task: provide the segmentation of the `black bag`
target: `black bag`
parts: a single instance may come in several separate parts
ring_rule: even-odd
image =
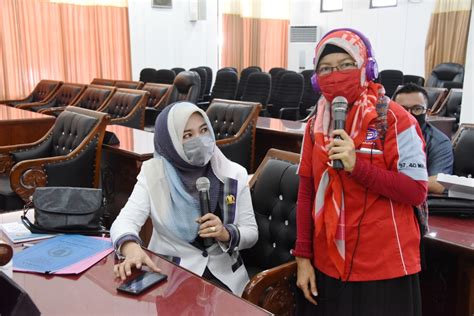
[[[22,217],[23,224],[33,233],[69,233],[91,235],[99,235],[109,233],[101,225],[101,218],[104,212],[102,194],[102,190],[98,189],[77,187],[38,187],[34,192],[32,201],[35,211],[35,224],[31,223],[26,216],[27,210],[31,205],[31,203],[25,205],[24,213]]]

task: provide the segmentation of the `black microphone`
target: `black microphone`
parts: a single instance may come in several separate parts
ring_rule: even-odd
[[[210,199],[209,195],[210,183],[209,179],[206,177],[201,177],[197,179],[196,183],[196,187],[199,193],[199,199],[201,212],[201,216],[204,216],[206,214],[211,212],[210,207]],[[213,244],[214,242],[213,238],[202,238],[203,240],[204,247],[207,248]]]
[[[345,128],[346,115],[348,106],[348,102],[346,98],[341,96],[338,96],[333,99],[331,106],[332,116],[334,123],[334,129],[340,129],[344,130]],[[337,160],[333,160],[333,168],[340,170],[344,169],[344,165],[340,159],[335,159]],[[336,136],[335,139],[343,139],[339,136]]]

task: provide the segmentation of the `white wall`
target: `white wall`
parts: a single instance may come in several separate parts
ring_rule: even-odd
[[[217,71],[218,53],[217,45],[218,37],[217,0],[207,0],[207,19],[203,21],[190,22],[189,0],[174,0],[172,9],[152,8],[150,0],[128,0],[131,48],[132,74],[134,80],[138,80],[140,70],[147,67],[159,69],[170,69],[174,67],[182,67],[186,69],[199,66],[208,66]]]
[[[398,0],[398,7],[369,9],[370,0],[343,0],[343,12],[320,13],[320,0],[292,0],[290,25],[319,25],[321,36],[332,29],[346,27],[354,28],[365,34],[371,41],[380,70],[387,69],[398,69],[407,74],[424,76],[424,60],[425,42],[431,16],[436,0],[421,0],[421,3],[413,3],[406,0]],[[298,65],[299,52],[289,51],[289,68],[298,70]],[[307,54],[306,58],[311,65],[313,56]]]
[[[474,123],[474,82],[474,16],[474,1],[472,7],[469,33],[466,58],[465,71],[463,90],[462,107],[460,121],[462,123]]]

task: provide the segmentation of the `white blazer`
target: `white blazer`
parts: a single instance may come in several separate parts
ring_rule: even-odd
[[[217,178],[223,182],[227,178],[233,179],[237,184],[236,192],[235,215],[232,222],[238,229],[240,240],[233,250],[223,244],[217,243],[207,249],[206,253],[174,235],[165,225],[163,220],[166,212],[169,208],[170,196],[168,182],[165,175],[162,158],[154,158],[143,163],[141,170],[137,178],[137,182],[130,197],[111,227],[111,237],[114,242],[125,235],[132,234],[138,237],[139,231],[149,216],[153,224],[153,232],[148,248],[153,251],[160,254],[179,258],[179,265],[201,276],[207,266],[212,274],[227,286],[237,295],[241,295],[249,279],[245,266],[238,264],[241,260],[238,250],[252,247],[258,240],[258,230],[253,209],[248,183],[248,176],[246,170],[241,166],[227,159],[216,146],[215,153],[211,159],[211,166]]]

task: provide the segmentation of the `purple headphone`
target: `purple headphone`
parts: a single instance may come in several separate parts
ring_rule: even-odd
[[[378,77],[378,68],[377,63],[374,56],[374,52],[371,45],[369,40],[363,34],[356,30],[349,28],[341,28],[335,29],[330,31],[323,36],[321,40],[322,40],[327,36],[332,33],[339,31],[349,31],[354,33],[358,35],[361,39],[365,45],[367,49],[367,56],[366,73],[366,77],[368,81],[372,81]],[[311,78],[311,82],[313,89],[316,93],[320,93],[321,91],[317,78],[316,71]]]

